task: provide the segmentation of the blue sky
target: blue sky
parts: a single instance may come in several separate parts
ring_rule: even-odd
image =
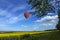
[[[51,29],[55,29],[55,27],[58,21],[58,17],[57,12],[53,13],[49,13],[44,17],[40,19],[35,16],[34,16],[30,14],[29,18],[27,20],[24,16],[24,12],[29,11],[27,12],[31,12],[35,11],[35,9],[31,9],[31,5],[28,5],[27,0],[0,0],[0,31],[35,31],[44,30]],[[55,11],[57,11],[56,9]]]

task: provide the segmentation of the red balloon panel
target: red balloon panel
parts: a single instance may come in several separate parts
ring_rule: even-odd
[[[30,14],[29,12],[25,12],[24,14],[25,18],[27,18],[31,15]]]

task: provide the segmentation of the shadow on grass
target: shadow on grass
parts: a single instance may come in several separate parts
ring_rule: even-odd
[[[26,35],[21,36],[21,40],[60,40],[60,32],[50,32],[48,33],[44,33],[38,34],[28,35],[30,34]]]

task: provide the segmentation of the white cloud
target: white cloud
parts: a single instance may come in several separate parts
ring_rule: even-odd
[[[23,17],[21,13],[19,16],[14,16],[10,17],[7,21],[7,23],[11,24],[16,23],[19,21],[25,20],[24,19],[24,15]]]
[[[48,15],[54,14],[52,13],[48,13]]]
[[[22,25],[20,26],[24,28],[29,27],[25,25]]]
[[[30,9],[32,10],[28,10],[28,12],[34,12],[36,10],[34,9]]]
[[[40,30],[41,29],[41,30],[44,30],[44,29],[55,29],[56,28],[55,26],[56,26],[57,23],[58,21],[58,15],[55,15],[55,16],[46,16],[40,19],[38,19],[38,20],[34,21],[35,23],[37,23],[37,25],[34,26],[38,26]],[[39,23],[39,24],[38,24]]]
[[[40,25],[44,26],[47,26],[49,24],[44,24],[46,23]]]
[[[21,14],[17,16],[15,16],[11,13],[6,10],[4,10],[0,9],[0,16],[1,16],[0,20],[2,23],[11,24],[15,23],[19,21],[22,21],[24,19],[24,15],[22,14]],[[3,17],[5,18],[2,18]]]
[[[8,10],[4,10],[0,9],[0,16],[5,16],[3,17],[8,18],[12,16],[12,14],[8,12],[6,11]]]
[[[42,23],[38,26],[47,27],[53,26],[54,23]],[[55,24],[56,24],[56,23],[55,22]]]
[[[33,30],[36,30],[40,27],[34,27]]]
[[[55,20],[51,20],[51,22],[55,22]]]
[[[41,19],[34,21],[37,22],[44,22],[53,21],[54,23],[54,20],[58,19],[58,15],[54,15],[56,16],[46,16]]]
[[[4,16],[8,13],[4,10],[1,10],[0,8],[0,16]]]
[[[54,24],[50,23],[48,25],[50,26]]]
[[[11,24],[12,23],[14,23],[18,21],[18,17],[12,17],[8,19],[7,22]]]
[[[11,4],[10,6],[7,6],[9,7],[5,9],[7,10],[0,9],[0,17],[1,15],[0,20],[0,31],[17,31],[21,30],[20,26],[18,29],[18,27],[14,28],[16,27],[10,27],[10,25],[18,22],[19,21],[25,20],[24,19],[24,15],[22,13],[17,16],[13,15],[11,11],[13,10],[13,13],[15,10],[15,12],[20,9],[24,9],[25,7],[26,6],[22,7],[24,6],[13,8]],[[26,27],[28,26],[23,26]],[[13,9],[10,9],[11,8]]]
[[[51,29],[55,29],[55,27],[56,23],[43,23],[39,24],[41,23],[37,24],[37,23],[33,25],[33,30],[37,31],[38,30],[44,30]]]
[[[17,11],[20,10],[26,9],[27,5],[21,5],[16,7],[12,5],[10,5],[5,9],[7,10],[4,10],[0,9],[0,16],[1,16],[5,17],[1,19],[5,22],[2,23],[11,24],[16,23],[16,22],[24,20],[24,15],[21,15],[21,14],[18,16],[13,15],[12,13]],[[35,11],[33,10],[28,10],[31,11]],[[6,0],[6,2],[7,2],[7,1]],[[5,19],[5,20],[4,21],[4,19]],[[0,19],[0,21],[1,21],[1,20]]]
[[[24,5],[20,5],[22,6],[15,7],[10,11],[15,12],[18,10],[22,10],[26,9],[26,6]]]

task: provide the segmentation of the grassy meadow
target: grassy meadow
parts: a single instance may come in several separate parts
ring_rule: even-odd
[[[0,32],[0,40],[60,40],[60,32],[57,30],[51,30],[47,31],[30,31],[26,32],[28,31],[22,32]]]

